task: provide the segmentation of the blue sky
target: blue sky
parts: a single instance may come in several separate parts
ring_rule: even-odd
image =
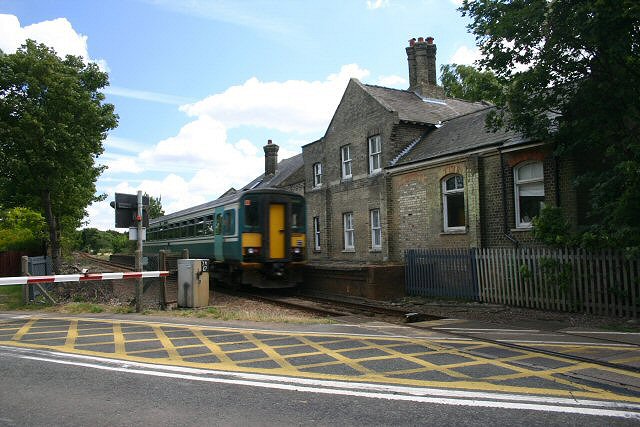
[[[98,192],[108,194],[108,200],[89,207],[88,225],[102,229],[113,228],[114,214],[108,203],[116,192],[134,193],[139,189],[161,199],[166,213],[214,199],[230,187],[239,187],[264,171],[263,146],[269,138],[280,146],[279,159],[300,153],[300,146],[322,137],[350,77],[354,77],[365,83],[405,89],[409,86],[405,48],[412,37],[435,37],[438,65],[455,62],[470,63],[478,56],[473,37],[465,31],[467,22],[456,9],[462,0],[344,0],[340,1],[248,0],[1,0],[0,5],[0,50],[12,52],[29,37],[54,47],[59,54],[75,54],[96,62],[109,73],[111,86],[105,90],[107,101],[113,103],[120,118],[118,127],[110,133],[98,162],[109,166],[98,182]]]

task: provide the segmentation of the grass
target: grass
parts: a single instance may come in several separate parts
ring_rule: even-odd
[[[212,319],[226,321],[230,321],[234,320],[239,321],[284,323],[319,324],[331,324],[336,322],[332,319],[315,317],[302,315],[293,315],[278,311],[240,309],[222,306],[220,307],[208,307],[200,309],[181,309],[170,311],[161,311],[157,310],[149,311],[143,314],[154,315]]]
[[[282,310],[270,309],[263,307],[254,309],[221,305],[195,309],[182,309],[167,311],[145,309],[142,313],[143,315],[158,316],[171,316],[188,318],[211,319],[226,321],[244,321],[282,323],[325,324],[336,323],[332,320],[327,318],[320,318],[302,314],[292,314]],[[71,302],[55,305],[43,301],[36,303],[22,304],[22,290],[21,285],[0,287],[0,310],[40,310],[51,312],[68,314],[99,313],[126,314],[135,312],[135,308],[128,305],[116,305],[102,304],[84,301],[78,298]]]

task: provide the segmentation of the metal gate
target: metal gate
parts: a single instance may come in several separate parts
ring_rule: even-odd
[[[480,300],[475,257],[476,257],[476,248],[463,248],[461,249],[412,249],[404,251],[406,264],[405,268],[406,288],[407,295],[415,296],[436,297],[457,298],[473,300]]]
[[[50,275],[53,271],[51,257],[39,256],[35,257],[28,257],[28,273],[32,276],[45,276]],[[47,284],[42,284],[39,286],[28,286],[29,294],[29,300],[34,301],[38,296],[42,294],[40,287],[47,291],[51,291],[53,287],[52,282]]]

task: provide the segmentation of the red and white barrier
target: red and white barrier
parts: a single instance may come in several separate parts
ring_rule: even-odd
[[[90,281],[95,281],[129,279],[145,278],[164,277],[169,275],[169,271],[147,271],[143,272],[128,272],[106,273],[91,273],[63,275],[41,276],[0,277],[0,286],[9,285],[19,285],[43,283],[58,283],[67,282]]]

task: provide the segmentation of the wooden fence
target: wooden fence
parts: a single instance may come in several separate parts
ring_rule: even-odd
[[[406,253],[407,294],[415,295],[451,297],[460,296],[485,302],[551,310],[587,313],[601,315],[637,318],[640,311],[640,259],[629,259],[620,251],[587,251],[579,249],[511,248],[490,248],[484,249],[432,250],[413,250]],[[460,295],[460,282],[452,288],[451,279],[465,277],[468,271],[475,276],[473,280],[464,282],[469,293],[477,289],[477,295],[467,293]],[[473,266],[460,262],[452,263],[451,259],[454,255],[460,257],[471,257]],[[441,255],[445,253],[450,254],[448,259]],[[445,272],[436,275],[432,272]]]

